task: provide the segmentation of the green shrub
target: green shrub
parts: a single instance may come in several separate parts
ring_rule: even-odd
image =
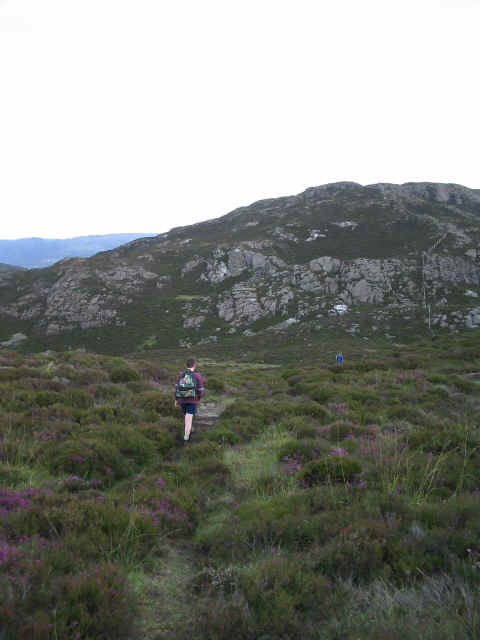
[[[472,393],[480,389],[480,385],[473,381],[462,378],[459,376],[454,376],[453,383],[458,390],[462,392],[467,394]]]
[[[132,460],[138,465],[146,464],[151,461],[155,453],[155,447],[151,441],[141,434],[139,429],[132,427],[113,425],[107,425],[101,429],[101,436],[111,444],[115,446],[128,460]]]
[[[218,378],[214,377],[209,377],[206,385],[209,391],[221,393],[225,391],[225,385],[224,381]]]
[[[253,417],[236,417],[225,419],[222,415],[222,419],[216,423],[215,430],[234,432],[236,436],[236,440],[232,443],[249,440],[263,432],[266,429],[264,420]]]
[[[318,387],[308,391],[307,395],[316,402],[321,403],[325,403],[333,397],[334,397],[335,393],[332,389],[324,387]]]
[[[137,614],[137,605],[135,596],[128,586],[124,577],[116,566],[109,564],[101,564],[77,575],[65,577],[61,582],[59,586],[60,595],[54,619],[56,633],[58,637],[81,638],[130,638],[133,630],[133,624]],[[37,637],[35,633],[30,637]]]
[[[305,466],[305,467],[298,475],[299,482],[305,486],[313,486],[327,480],[335,482],[336,481],[344,482],[351,481],[362,469],[360,462],[350,457],[332,456],[327,456],[325,458],[314,460]]]
[[[389,408],[387,412],[387,416],[391,419],[408,421],[412,424],[422,424],[425,420],[424,416],[416,409],[406,404],[400,406],[396,406]]]
[[[125,383],[139,379],[139,374],[133,369],[129,367],[125,366],[118,366],[111,370],[110,376],[110,380],[114,383]]]
[[[131,465],[115,446],[100,439],[88,437],[79,439],[69,439],[59,444],[48,442],[42,447],[42,456],[51,472],[56,474],[63,473],[75,474],[83,478],[95,478],[100,479],[105,483],[110,484],[115,480],[128,476],[132,471]]]
[[[356,424],[346,421],[338,421],[329,426],[329,440],[336,442],[342,440],[351,435],[356,438],[375,438],[375,430],[373,427],[354,425]]]
[[[114,384],[109,384],[99,384],[94,387],[94,395],[96,399],[106,400],[110,400],[124,396],[125,392],[122,388]]]
[[[227,420],[233,418],[252,418],[266,425],[269,419],[268,409],[267,411],[262,403],[250,403],[243,400],[237,400],[225,409],[222,415],[222,420]]]
[[[183,457],[189,460],[194,461],[200,460],[206,458],[216,457],[217,455],[222,456],[222,449],[214,441],[205,440],[198,442],[194,442],[186,448],[183,454]]]
[[[130,407],[112,406],[98,406],[90,409],[88,413],[88,420],[93,423],[102,422],[114,422],[124,424],[131,424],[137,421],[134,411]]]
[[[279,546],[296,550],[312,544],[318,535],[323,535],[316,516],[312,516],[308,503],[308,497],[301,494],[286,495],[281,492],[267,500],[262,499],[241,503],[225,521],[210,523],[200,527],[195,534],[195,547],[204,552],[209,552],[224,559],[232,558],[244,561],[246,553],[255,553],[263,551],[265,547]]]
[[[173,392],[171,395],[154,391],[144,391],[136,396],[135,405],[143,410],[147,419],[152,420],[158,419],[158,416],[180,416],[179,409],[175,408],[174,405]]]
[[[371,407],[376,408],[380,402],[380,398],[378,394],[372,391],[364,389],[356,390],[349,391],[348,396],[351,402],[351,403],[371,408]]]
[[[24,411],[37,407],[47,407],[58,402],[61,396],[58,392],[50,391],[44,391],[34,392],[15,389],[12,389],[5,399],[5,408],[9,411],[17,412]]]
[[[28,483],[30,476],[29,471],[24,467],[16,467],[0,461],[0,487],[6,487],[13,488],[20,485]]]
[[[203,458],[194,462],[190,471],[192,484],[198,487],[205,491],[213,492],[220,489],[224,489],[229,483],[231,475],[230,469],[220,460],[214,457]]]
[[[176,440],[175,435],[172,431],[167,429],[161,425],[155,424],[145,424],[138,427],[139,432],[146,438],[154,442],[156,449],[160,454],[165,455],[175,447]]]
[[[285,380],[289,381],[294,377],[300,376],[301,374],[300,370],[296,369],[286,369],[281,375],[281,377]]]
[[[204,438],[209,441],[214,442],[221,444],[227,444],[231,445],[236,444],[241,441],[241,437],[236,433],[233,430],[229,429],[222,425],[217,425],[215,428],[210,430],[205,433]]]
[[[385,521],[369,519],[356,519],[355,523],[347,526],[338,535],[321,546],[317,546],[312,552],[310,562],[316,570],[334,579],[343,578],[349,578],[356,582],[368,581],[375,577],[389,577],[393,571],[387,560],[392,554],[392,532]],[[407,574],[410,569],[405,567]],[[404,554],[407,558],[409,554]]]
[[[257,635],[274,638],[305,637],[305,616],[307,616],[311,626],[317,624],[324,618],[326,611],[323,605],[331,588],[326,578],[321,575],[307,571],[298,558],[292,557],[284,557],[273,550],[272,557],[264,561],[259,565],[245,571],[241,576],[241,589],[254,616]]]
[[[329,446],[317,441],[313,441],[309,439],[304,440],[292,439],[284,443],[278,450],[278,460],[281,462],[288,458],[290,460],[295,460],[299,463],[302,464],[315,459],[329,450]]]
[[[472,451],[478,444],[478,439],[473,440],[471,435],[463,426],[451,427],[440,429],[427,428],[412,432],[408,436],[408,444],[413,449],[417,448],[426,452],[439,453],[456,450],[463,450]]]
[[[266,471],[253,480],[252,489],[253,493],[259,496],[272,496],[286,489],[289,484],[289,479],[287,475]]]
[[[150,384],[144,381],[139,379],[140,380],[134,380],[126,383],[127,390],[133,394],[137,394],[145,391],[149,391],[151,388]]]
[[[327,409],[320,404],[316,402],[306,402],[301,404],[300,408],[295,410],[296,415],[305,415],[310,416],[315,418],[322,424],[327,423],[331,417],[331,415]]]
[[[192,622],[181,636],[177,634],[178,640],[187,640],[194,638],[209,640],[251,640],[256,637],[256,627],[247,603],[240,593],[236,592],[231,598],[218,597],[199,600],[196,607],[196,614]]]
[[[426,377],[427,381],[428,381],[434,384],[441,385],[447,385],[451,382],[448,376],[439,374],[428,374]]]
[[[64,392],[62,400],[65,405],[74,407],[80,409],[87,409],[93,405],[93,398],[88,392],[78,389],[72,389],[67,392]]]

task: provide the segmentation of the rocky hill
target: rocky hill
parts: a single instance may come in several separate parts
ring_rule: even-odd
[[[85,346],[107,351],[196,345],[248,338],[270,339],[279,334],[324,333],[334,329],[365,337],[419,335],[442,329],[471,329],[480,325],[480,191],[453,184],[418,183],[361,185],[347,181],[311,188],[295,196],[260,201],[213,220],[175,229],[155,237],[141,239],[86,259],[67,259],[45,270],[0,274],[0,338],[6,341],[19,332],[25,336],[28,348],[51,346]]]

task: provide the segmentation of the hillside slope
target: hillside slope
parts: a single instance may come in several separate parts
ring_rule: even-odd
[[[0,339],[20,330],[29,337],[26,348],[53,346],[83,346],[109,351],[156,347],[175,347],[258,338],[267,341],[281,331],[294,335],[335,329],[362,336],[420,334],[432,329],[475,328],[480,322],[479,286],[480,282],[480,196],[477,191],[453,184],[418,183],[369,185],[344,182],[311,188],[296,196],[260,201],[210,221],[175,229],[155,237],[140,239],[88,259],[65,260],[49,268],[0,279]]]

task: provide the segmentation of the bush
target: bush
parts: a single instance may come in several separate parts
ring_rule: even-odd
[[[231,445],[239,443],[241,441],[241,437],[233,431],[221,425],[217,425],[214,429],[208,430],[204,436],[204,439],[221,444],[227,444]]]
[[[156,424],[145,424],[140,426],[138,430],[144,437],[155,443],[156,450],[161,454],[165,455],[175,447],[176,441],[175,433],[160,425]]]
[[[307,416],[292,416],[282,420],[279,424],[279,429],[286,429],[292,433],[296,438],[300,439],[315,438],[317,435],[317,427],[314,420]]]
[[[16,561],[0,579],[0,587],[5,597],[0,603],[0,626],[6,638],[34,638],[40,640],[47,640],[52,637],[52,628],[58,638],[129,638],[132,630],[132,625],[136,612],[136,602],[118,568],[111,564],[96,566],[80,574],[51,576],[45,554],[25,553],[25,548],[17,548],[15,553]]]
[[[296,409],[295,414],[298,415],[305,415],[310,416],[315,418],[322,424],[327,423],[331,417],[331,415],[327,409],[320,404],[316,402],[304,402],[306,403],[301,403],[300,408]]]
[[[143,465],[151,461],[155,453],[155,447],[151,441],[143,435],[137,428],[124,426],[112,425],[108,425],[101,429],[102,438],[106,439],[109,443],[116,447],[127,459],[132,460],[138,465]]]
[[[223,418],[216,423],[215,430],[234,432],[236,436],[236,439],[234,443],[242,441],[247,441],[261,433],[265,430],[265,422],[261,419],[253,417],[235,417],[227,419]]]
[[[77,575],[64,578],[59,585],[60,596],[55,618],[55,627],[58,637],[73,638],[130,638],[133,627],[133,623],[137,614],[135,597],[128,587],[124,577],[116,566],[109,564],[101,564]]]
[[[147,419],[154,421],[160,416],[179,416],[179,409],[175,408],[174,405],[173,392],[171,395],[157,392],[158,391],[146,391],[136,395],[136,406],[143,410]]]
[[[403,404],[405,405],[391,407],[387,412],[387,415],[390,419],[403,420],[410,422],[412,424],[423,424],[425,420],[424,416],[417,410],[407,404]]]
[[[436,429],[428,428],[413,432],[408,435],[408,443],[410,448],[414,449],[418,448],[426,452],[439,453],[456,450],[461,450],[472,451],[478,444],[478,440],[472,440],[472,435],[463,427],[449,427],[442,429]]]
[[[139,374],[133,369],[129,367],[125,366],[117,366],[111,371],[110,376],[110,380],[114,383],[124,383],[137,380],[139,379]]]
[[[350,422],[344,421],[338,421],[329,426],[329,440],[336,442],[342,440],[350,436],[357,438],[375,438],[375,431],[372,427],[356,425]]]
[[[299,482],[305,486],[313,486],[327,480],[335,482],[336,481],[344,482],[351,481],[362,469],[360,462],[350,457],[328,456],[328,457],[310,462],[298,475]]]
[[[328,451],[329,447],[322,443],[310,440],[309,439],[305,440],[292,439],[283,444],[278,451],[278,460],[281,462],[287,458],[291,460],[295,459],[298,463],[303,464],[316,458]]]
[[[210,458],[205,458],[196,461],[191,471],[191,476],[194,486],[198,486],[205,491],[214,491],[220,488],[224,488],[228,483],[231,475],[230,470],[221,460],[212,457]]]
[[[87,437],[80,439],[69,439],[60,444],[47,442],[42,448],[42,457],[51,471],[56,474],[64,473],[77,475],[83,478],[96,478],[107,484],[127,476],[132,472],[132,468],[126,459],[114,445],[95,438]]]
[[[206,458],[211,458],[217,455],[222,455],[222,449],[213,441],[204,440],[200,442],[195,442],[186,448],[183,454],[184,458],[193,461],[197,461]]]
[[[224,381],[215,377],[209,377],[207,387],[208,385],[208,390],[212,390],[210,391],[215,392],[221,393],[225,391],[225,385]]]
[[[90,422],[114,422],[124,424],[131,424],[136,422],[136,417],[133,411],[129,407],[111,406],[92,407],[88,413],[88,418]]]
[[[80,409],[87,409],[93,405],[93,398],[88,392],[78,389],[72,389],[67,392],[64,392],[62,400],[65,405],[74,407]]]
[[[456,388],[460,391],[466,394],[472,393],[480,389],[480,385],[473,381],[462,378],[459,376],[454,376],[453,381]]]
[[[124,389],[113,384],[99,384],[94,387],[93,386],[95,399],[110,400],[123,396],[125,393]]]
[[[307,631],[305,627],[305,616],[308,616],[309,623],[313,626],[325,617],[326,611],[323,605],[331,588],[326,578],[308,571],[302,565],[300,559],[293,557],[284,557],[273,550],[272,557],[264,561],[258,566],[245,571],[241,577],[241,586],[243,593],[254,616],[257,636],[277,638],[304,637]]]
[[[278,494],[269,499],[252,500],[239,505],[228,518],[221,522],[215,522],[203,526],[196,531],[195,541],[197,548],[204,552],[209,552],[224,559],[232,558],[244,561],[246,554],[262,552],[265,547],[279,546],[296,550],[312,544],[321,531],[315,516],[312,516],[308,503],[308,496],[303,493],[290,495]]]

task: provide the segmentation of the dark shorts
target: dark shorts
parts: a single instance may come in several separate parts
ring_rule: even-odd
[[[196,404],[192,403],[185,403],[181,405],[184,415],[186,414],[190,414],[195,415],[196,413],[196,408],[197,410]]]

